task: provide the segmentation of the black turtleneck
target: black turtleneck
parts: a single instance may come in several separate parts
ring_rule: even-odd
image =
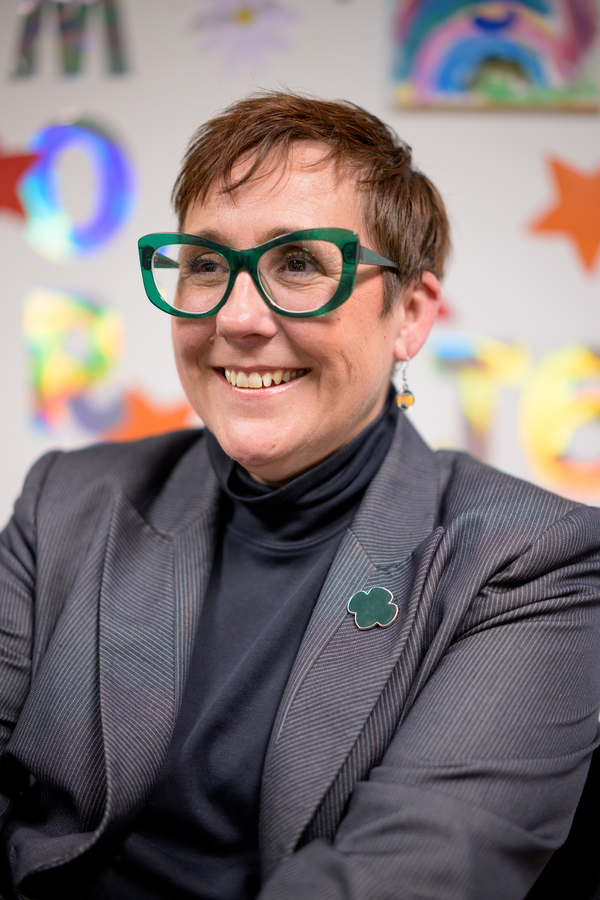
[[[222,488],[220,528],[211,576],[201,614],[181,709],[167,756],[151,797],[123,843],[102,870],[88,900],[179,900],[250,900],[259,891],[258,825],[261,775],[272,724],[310,615],[342,538],[370,481],[378,470],[390,446],[398,413],[392,392],[380,417],[337,453],[285,485],[274,489],[257,483],[225,454],[212,434],[206,434],[211,462]]]

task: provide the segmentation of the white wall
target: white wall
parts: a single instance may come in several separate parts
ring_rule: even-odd
[[[59,72],[50,27],[44,29],[38,74],[27,78],[10,78],[19,32],[15,1],[0,5],[0,150],[21,153],[33,135],[46,125],[77,113],[102,123],[118,137],[132,161],[137,181],[137,202],[126,224],[100,252],[64,265],[43,258],[25,242],[23,221],[0,208],[2,275],[0,346],[0,519],[6,519],[29,464],[48,448],[83,445],[95,436],[72,423],[54,433],[35,431],[30,422],[29,360],[21,325],[24,299],[32,287],[43,286],[84,292],[120,311],[126,328],[126,354],[114,378],[116,386],[139,386],[158,403],[176,403],[181,396],[171,356],[168,319],[146,301],[138,269],[136,240],[146,232],[175,229],[168,196],[188,139],[197,125],[233,100],[259,88],[287,87],[327,98],[346,98],[366,107],[392,125],[413,147],[416,162],[437,184],[448,205],[454,230],[454,254],[444,289],[454,317],[435,326],[438,336],[458,331],[526,344],[535,363],[572,341],[600,351],[600,264],[586,272],[566,236],[534,236],[526,226],[552,204],[555,192],[545,157],[554,156],[587,173],[600,166],[600,118],[597,114],[412,112],[394,109],[389,72],[391,52],[390,5],[383,0],[280,0],[295,18],[281,29],[289,49],[265,52],[263,67],[227,62],[226,41],[210,50],[201,47],[216,34],[193,27],[194,17],[228,4],[195,0],[120,0],[131,72],[122,76],[105,74],[100,27],[93,21],[95,38],[84,72],[67,78]],[[431,352],[424,351],[411,367],[410,382],[418,402],[410,413],[432,444],[462,444],[465,433],[454,374],[436,370]],[[542,478],[526,457],[518,417],[523,394],[531,383],[531,366],[518,387],[502,389],[490,426],[488,461],[531,481]],[[574,433],[573,453],[599,464],[577,488],[547,474],[542,481],[556,490],[600,502],[600,437],[592,416],[589,424]],[[75,217],[89,214],[93,177],[84,163],[73,154],[62,161],[65,204]],[[589,377],[589,390],[596,399],[600,394],[599,374]]]

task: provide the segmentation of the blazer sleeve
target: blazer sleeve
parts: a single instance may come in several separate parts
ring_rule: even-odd
[[[332,842],[314,839],[285,860],[262,889],[259,900],[445,900],[522,900],[555,849],[566,839],[598,737],[598,708],[600,704],[600,510],[577,507],[556,521],[531,546],[492,575],[465,604],[461,579],[449,570],[438,582],[440,619],[425,658],[409,710],[379,764],[354,789],[349,806]]]
[[[23,491],[16,503],[13,516],[0,536],[0,756],[9,740],[28,692],[31,678],[31,663],[35,614],[35,597],[37,555],[36,512],[38,499],[48,473],[59,453],[52,453],[44,456],[33,466],[26,480]]]

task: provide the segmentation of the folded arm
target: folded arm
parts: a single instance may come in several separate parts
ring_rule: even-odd
[[[437,658],[435,638],[422,663],[423,680],[414,701],[379,765],[354,789],[350,804],[332,843],[312,841],[283,862],[261,891],[260,900],[365,900],[426,900],[522,900],[552,853],[565,840],[584,783],[591,753],[598,742],[598,708],[600,704],[600,511],[576,509],[555,523],[526,552],[489,578],[469,602],[455,594],[460,579],[439,579],[442,613],[437,635],[451,628],[454,636]]]

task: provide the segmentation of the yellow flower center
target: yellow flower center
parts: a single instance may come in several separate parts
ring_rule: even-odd
[[[251,7],[247,6],[243,6],[234,12],[232,18],[235,23],[242,26],[250,24],[256,17],[255,10]]]

